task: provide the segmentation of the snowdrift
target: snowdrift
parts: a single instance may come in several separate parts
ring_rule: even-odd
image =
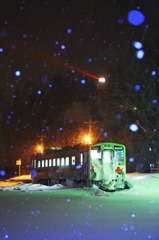
[[[148,173],[129,173],[131,174],[127,174],[127,180],[131,188],[127,190],[121,190],[120,193],[124,193],[123,194],[128,191],[130,192],[128,193],[134,193],[138,194],[140,192],[145,193],[149,193],[153,191],[159,191],[158,187],[159,183],[159,174],[157,173],[152,174]],[[66,188],[66,187],[60,184],[57,184],[52,186],[48,186],[40,184],[24,183],[23,182],[24,179],[26,179],[26,176],[20,176],[22,177],[12,178],[6,181],[0,181],[0,191],[37,191],[54,190]],[[16,181],[18,180],[19,182]]]

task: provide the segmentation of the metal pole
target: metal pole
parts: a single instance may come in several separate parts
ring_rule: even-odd
[[[20,175],[20,163],[19,165],[19,177]]]

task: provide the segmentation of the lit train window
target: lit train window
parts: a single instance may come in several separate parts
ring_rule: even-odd
[[[80,164],[83,165],[83,153],[80,153]]]
[[[155,164],[150,164],[150,167],[155,167]]]
[[[42,160],[42,167],[44,167],[44,160]]]
[[[72,165],[75,165],[75,156],[72,156]]]
[[[48,159],[46,159],[45,162],[45,167],[48,167]]]
[[[115,151],[115,157],[116,161],[120,162],[120,163],[124,162],[124,152],[122,151]]]
[[[101,151],[100,151],[97,149],[92,149],[91,152],[91,156],[92,160],[101,159]]]
[[[57,166],[60,166],[60,158],[57,158]]]
[[[112,151],[108,151],[104,150],[103,153],[103,161],[106,163],[110,164],[112,162],[113,156],[113,152]]]
[[[33,167],[36,168],[36,160],[33,160]]]
[[[65,165],[64,158],[63,156],[61,159],[61,166],[64,166]]]
[[[39,169],[41,166],[41,164],[39,163],[41,163],[39,159],[37,166]]]
[[[52,159],[49,159],[49,167],[52,167]]]
[[[69,166],[69,157],[66,157],[65,162],[66,166]]]
[[[56,159],[54,157],[53,162],[53,166],[56,166]]]

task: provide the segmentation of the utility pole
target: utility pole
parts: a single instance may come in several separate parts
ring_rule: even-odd
[[[17,160],[16,161],[16,165],[20,166],[19,167],[19,177],[21,174],[21,158]]]
[[[87,122],[83,122],[86,124],[88,124],[89,128],[89,134],[91,137],[92,131],[92,125],[96,123],[94,120],[94,122],[90,120]]]
[[[41,138],[40,139],[40,143],[43,148],[44,146],[44,138],[46,138],[46,135],[43,135],[43,134],[37,137]]]

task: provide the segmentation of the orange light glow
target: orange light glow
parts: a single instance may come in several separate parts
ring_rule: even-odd
[[[87,144],[91,144],[91,137],[89,136],[85,136],[85,143]]]
[[[41,153],[43,153],[43,146],[42,145],[38,145],[36,148],[37,151]]]
[[[100,77],[99,80],[100,83],[105,83],[105,78],[104,77]]]

